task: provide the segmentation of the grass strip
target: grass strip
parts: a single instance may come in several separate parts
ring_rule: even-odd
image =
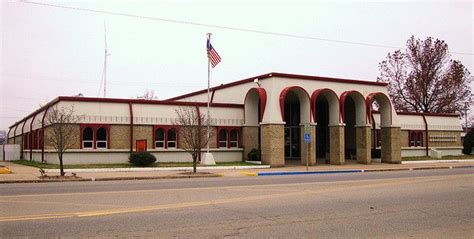
[[[64,165],[64,169],[77,169],[98,168],[138,168],[132,164],[126,163],[121,164],[86,164]],[[34,161],[26,160],[13,160],[12,163],[46,169],[59,169],[59,165],[57,164],[42,163]],[[148,167],[191,167],[193,166],[192,162],[160,162]],[[255,166],[255,164],[244,162],[221,162],[214,165],[206,165],[206,167],[221,166]]]

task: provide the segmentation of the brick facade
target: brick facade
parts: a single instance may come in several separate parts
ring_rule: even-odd
[[[400,139],[401,147],[409,147],[409,130],[401,130],[400,135]],[[427,142],[423,142],[424,144],[422,145],[426,145],[425,143]],[[425,140],[426,139],[422,140],[425,141]],[[424,138],[426,138],[425,136]]]
[[[261,126],[261,143],[262,163],[270,165],[272,167],[282,167],[285,165],[284,150],[284,143],[283,139],[284,135],[284,124],[265,124]]]
[[[251,150],[255,148],[256,150],[258,147],[258,135],[259,129],[258,131],[259,126],[243,126],[242,129],[241,144],[244,150],[243,155],[244,160],[248,160],[248,154]]]
[[[382,162],[387,163],[401,163],[401,159],[400,134],[401,131],[399,127],[382,127],[381,132],[382,141],[381,158]]]
[[[344,149],[345,151],[344,144],[344,126],[340,125],[335,125],[337,126],[329,126],[329,133],[330,143],[329,158],[330,164],[339,165],[343,164],[345,163],[344,154]]]
[[[357,126],[356,129],[356,159],[358,163],[365,164],[370,164],[371,162],[371,131],[370,126]]]
[[[130,126],[128,125],[111,125],[109,134],[110,140],[110,147],[108,148],[115,149],[130,149]]]
[[[153,126],[149,125],[135,125],[133,131],[133,148],[136,148],[136,141],[139,140],[146,140],[147,142],[147,148],[149,149],[153,148],[154,143],[153,140],[153,134],[154,134],[153,130]],[[128,146],[130,138],[128,138]]]
[[[428,134],[427,140],[429,140],[429,147],[445,147],[458,146],[462,145],[461,140],[461,135],[459,131],[429,131]]]

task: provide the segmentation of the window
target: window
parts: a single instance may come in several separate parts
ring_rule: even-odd
[[[178,134],[179,132],[177,128],[173,126],[169,125],[155,125],[154,128],[154,143],[155,141],[154,148],[166,149],[169,148],[178,148],[179,141]]]
[[[43,147],[44,140],[44,136],[43,129],[40,129],[38,132],[38,139],[39,137],[38,144],[38,149],[42,149]]]
[[[416,132],[410,132],[409,141],[409,146],[411,147],[415,147],[416,145]]]
[[[238,148],[239,146],[239,139],[240,129],[236,127],[232,127],[227,126],[218,128],[217,142],[217,146],[220,148]]]
[[[168,130],[167,134],[167,148],[176,148],[177,142],[177,136],[176,129],[172,128]]]
[[[222,129],[219,131],[218,146],[221,147],[227,148],[227,131],[226,129]]]
[[[163,128],[160,128],[155,131],[155,148],[164,148],[165,142],[165,133]]]
[[[238,131],[235,129],[234,129],[230,131],[230,147],[235,148],[239,147],[238,146]]]
[[[109,137],[110,125],[100,124],[102,125],[90,124],[80,124],[81,140],[81,149],[109,149]]]
[[[24,143],[23,148],[25,149],[29,149],[29,133],[25,133],[23,136],[23,145]]]
[[[97,133],[96,148],[105,149],[107,148],[107,131],[106,129],[101,127],[97,131]]]
[[[32,147],[33,149],[37,149],[39,148],[38,145],[39,134],[39,130],[35,130],[33,133],[33,140]]]
[[[419,131],[409,131],[409,146],[412,147],[422,147],[423,145],[423,132]]]
[[[82,148],[87,149],[91,149],[93,148],[94,140],[93,141],[94,136],[93,129],[90,127],[88,127],[84,129],[83,132]]]
[[[423,133],[422,132],[418,132],[418,138],[417,136],[418,140],[418,146],[422,147],[423,145]]]

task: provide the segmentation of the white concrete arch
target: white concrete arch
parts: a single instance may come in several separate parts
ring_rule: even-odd
[[[280,94],[280,109],[282,120],[285,121],[284,108],[285,103],[285,99],[287,95],[289,92],[293,92],[298,98],[300,105],[300,119],[301,123],[304,123],[311,122],[310,111],[310,99],[309,95],[305,89],[299,86],[291,86],[283,89]]]
[[[372,104],[375,100],[379,105],[379,109],[381,116],[381,127],[387,127],[392,126],[392,111],[393,111],[391,102],[389,97],[385,94],[381,92],[375,92],[369,94],[366,99],[366,108],[368,121],[370,122],[372,118]]]
[[[344,108],[347,99],[350,98],[354,101],[355,107],[355,112],[356,120],[355,125],[358,126],[365,126],[367,123],[366,103],[364,97],[359,91],[353,90],[349,90],[351,91],[346,91],[341,94],[340,101],[341,117],[343,122],[345,122]]]
[[[267,100],[267,96],[266,92],[264,88],[252,88],[248,90],[246,95],[244,99],[244,121],[246,126],[258,126],[260,122],[258,121],[263,121],[266,105]]]
[[[332,90],[327,88],[322,88],[324,89],[319,89],[314,91],[311,96],[311,102],[312,106],[311,108],[314,122],[318,123],[317,122],[317,103],[318,99],[324,98],[327,100],[329,107],[329,124],[332,125],[338,125],[340,122],[340,112],[339,99],[336,93]]]

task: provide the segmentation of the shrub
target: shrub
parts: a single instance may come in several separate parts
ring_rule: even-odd
[[[474,146],[474,129],[471,129],[466,135],[464,139],[463,146],[463,151],[462,149],[463,154],[464,154],[468,155],[472,153],[472,149]]]
[[[156,162],[156,157],[150,153],[148,152],[136,152],[129,155],[129,162],[135,166],[144,167],[149,166]]]
[[[261,151],[262,150],[253,148],[248,154],[248,159],[252,161],[261,161]]]

